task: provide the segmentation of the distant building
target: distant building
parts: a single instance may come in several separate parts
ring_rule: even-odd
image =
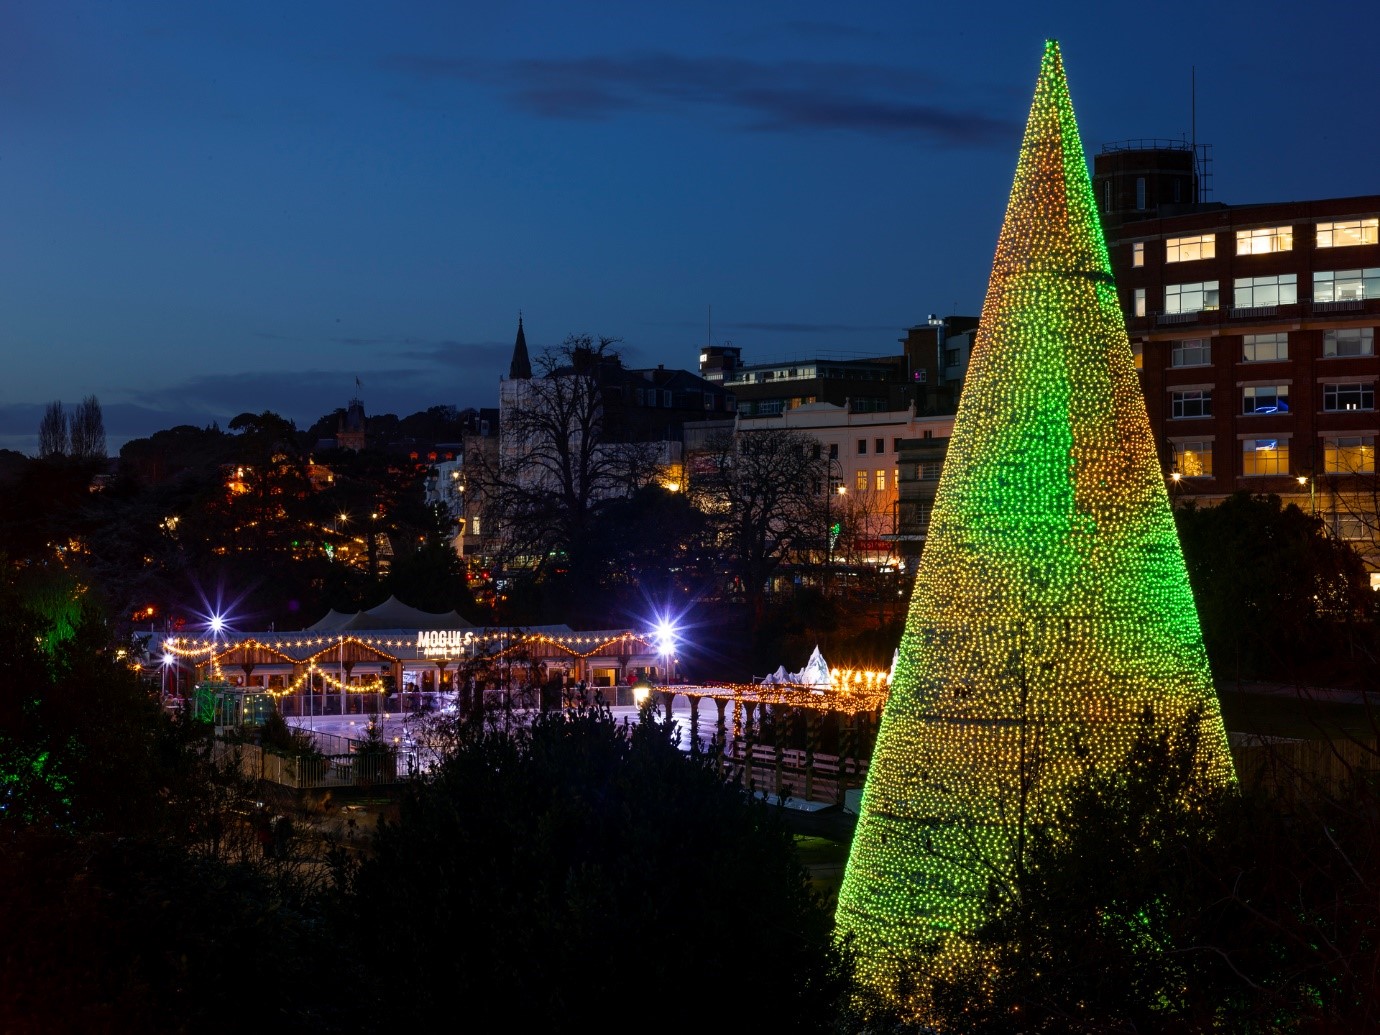
[[[966,364],[969,339],[964,336],[978,325],[975,316],[931,317],[928,322],[908,329],[899,355],[845,359],[820,357],[767,363],[745,364],[738,346],[710,346],[700,349],[700,376],[732,391],[738,412],[748,417],[771,416],[818,402],[847,407],[854,413],[901,411],[914,405],[919,414],[953,413]]]
[[[1175,496],[1213,502],[1237,490],[1280,494],[1325,520],[1332,533],[1361,547],[1375,570],[1377,541],[1375,444],[1380,425],[1374,398],[1380,364],[1375,351],[1376,326],[1380,324],[1380,195],[1283,203],[1228,205],[1199,201],[1204,162],[1190,146],[1157,141],[1157,146],[1112,145],[1094,158],[1094,187],[1102,212],[1114,273],[1165,474]]]

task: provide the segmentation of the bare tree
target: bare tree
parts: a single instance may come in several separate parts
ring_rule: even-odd
[[[68,424],[62,403],[54,400],[47,405],[39,427],[39,456],[44,459],[68,455],[69,449]]]
[[[69,421],[69,445],[71,456],[80,459],[104,459],[106,455],[106,438],[101,407],[96,395],[87,395],[71,415]]]
[[[610,402],[622,386],[623,370],[614,339],[571,335],[559,349],[547,350],[538,360],[538,377],[510,380],[503,386],[499,449],[496,459],[479,458],[473,474],[485,502],[487,527],[498,530],[500,556],[509,562],[517,561],[539,575],[553,558],[574,558],[587,540],[602,510],[610,501],[628,496],[654,480],[660,468],[658,443],[616,441],[609,422]]]
[[[818,540],[823,518],[820,486],[827,476],[827,461],[820,458],[818,441],[803,433],[784,428],[735,434],[726,431],[710,439],[706,453],[699,458],[689,487],[692,500],[716,525],[718,543],[742,589],[752,615],[759,615],[767,580],[788,556]]]

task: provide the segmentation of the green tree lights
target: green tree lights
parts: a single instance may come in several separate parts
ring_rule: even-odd
[[[864,980],[891,996],[918,954],[932,955],[927,974],[943,975],[972,954],[963,937],[976,930],[992,904],[1006,899],[1023,865],[1027,830],[1058,815],[1070,787],[1090,771],[1104,771],[1125,757],[1148,710],[1161,723],[1204,717],[1196,760],[1202,779],[1218,783],[1232,780],[1231,762],[1195,609],[1121,314],[1057,44],[1047,43],[977,337],[873,761],[837,910],[838,928],[854,937]]]

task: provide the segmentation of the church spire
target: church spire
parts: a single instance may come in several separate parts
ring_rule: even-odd
[[[525,337],[522,316],[520,312],[519,321],[509,374],[509,378],[513,380],[521,379],[526,380],[532,378],[532,370]]]
[[[1200,771],[1208,781],[1232,781],[1232,764],[1193,599],[1111,272],[1058,46],[1050,40],[1045,51],[978,330],[862,802],[836,913],[838,929],[854,935],[862,979],[893,995],[899,978],[919,963],[937,977],[962,964],[994,894],[1009,894],[1031,827],[1055,824],[1079,778],[1089,770],[1106,774],[1124,761],[1147,715],[1171,731],[1196,715]],[[919,945],[938,949],[931,958],[917,955]]]

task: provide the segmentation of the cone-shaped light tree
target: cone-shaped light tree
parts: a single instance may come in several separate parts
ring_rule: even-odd
[[[886,993],[919,951],[935,951],[930,970],[941,972],[964,956],[962,936],[982,922],[990,889],[1008,881],[1020,866],[1025,833],[1033,823],[1052,821],[1072,782],[1091,767],[1102,772],[1124,760],[1147,710],[1161,723],[1201,714],[1199,749],[1203,779],[1224,782],[1235,778],[1186,571],[1116,293],[1058,46],[1047,43],[971,359],[839,899],[837,925],[855,937],[863,978]]]

